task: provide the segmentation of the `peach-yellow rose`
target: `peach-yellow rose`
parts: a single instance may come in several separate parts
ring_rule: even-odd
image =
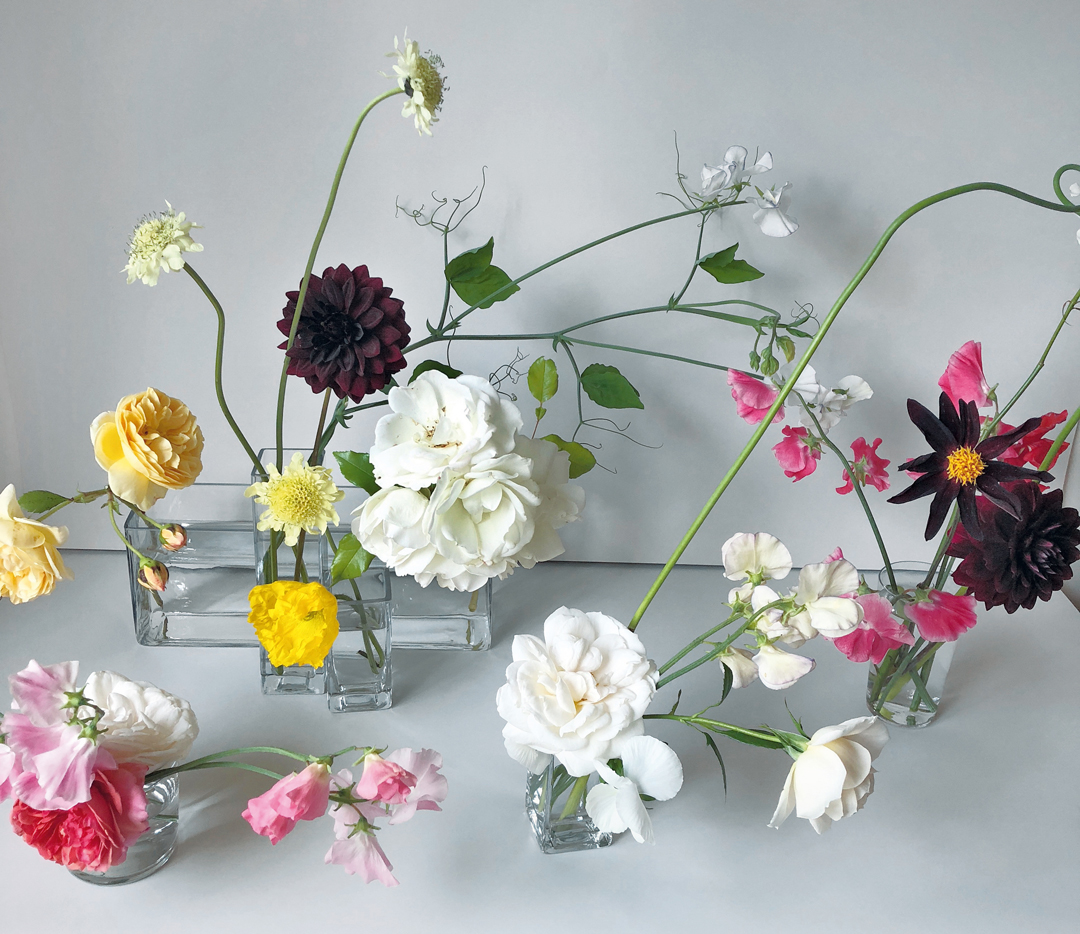
[[[57,548],[67,540],[68,528],[51,526],[26,518],[19,505],[14,486],[9,484],[0,494],[0,598],[6,597],[14,604],[27,602],[52,591],[57,578],[71,579],[74,575],[65,567]]]
[[[128,396],[121,400],[115,412],[106,412],[96,418],[91,427],[91,435],[98,464],[108,472],[110,488],[115,495],[146,510],[170,490],[182,489],[194,483],[202,468],[203,436],[194,416],[185,404],[149,387],[145,392]]]

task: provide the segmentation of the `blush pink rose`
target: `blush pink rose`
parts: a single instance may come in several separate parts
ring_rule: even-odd
[[[975,596],[969,594],[961,596],[933,590],[929,594],[929,601],[913,604],[907,608],[908,615],[915,623],[922,638],[928,642],[954,642],[961,634],[974,626],[977,621]]]
[[[939,380],[938,385],[956,406],[961,401],[971,401],[981,408],[992,404],[988,396],[991,388],[987,382],[983,370],[981,343],[969,340],[957,351],[950,356],[945,372]]]
[[[764,382],[738,370],[730,369],[727,374],[727,382],[731,390],[731,394],[736,403],[738,416],[750,424],[758,424],[763,420],[779,392]],[[773,418],[773,424],[784,419],[784,410],[782,406]]]
[[[439,771],[443,763],[442,754],[430,749],[422,749],[417,753],[408,747],[389,752],[386,756],[386,760],[397,764],[416,777],[416,783],[404,801],[396,807],[388,821],[389,824],[400,824],[412,818],[417,810],[441,810],[439,803],[444,801],[447,795],[447,780]]]
[[[772,449],[786,476],[797,481],[813,473],[821,456],[820,450],[808,442],[809,433],[806,428],[784,426],[783,431],[784,439]]]
[[[65,810],[37,810],[16,799],[11,812],[11,822],[16,832],[45,858],[77,871],[103,872],[124,861],[129,847],[148,827],[143,781],[147,770],[144,765],[122,764],[114,769],[97,771],[89,799]]]
[[[364,757],[364,769],[354,791],[357,797],[388,804],[402,804],[417,783],[417,777],[397,763],[372,753]]]
[[[242,815],[256,833],[268,837],[274,845],[294,829],[298,820],[315,820],[324,815],[327,808],[330,789],[330,772],[326,765],[319,763],[310,763],[301,773],[293,773],[281,779],[262,795],[250,800]]]
[[[890,484],[886,469],[890,461],[882,458],[876,452],[883,439],[877,438],[871,446],[864,438],[858,438],[851,445],[854,455],[852,466],[856,481],[863,486],[870,484],[880,491],[889,490]],[[835,489],[842,496],[853,491],[853,482],[846,469],[842,471],[843,486]]]
[[[886,599],[875,593],[869,593],[855,598],[863,610],[863,619],[854,631],[833,640],[834,645],[849,659],[856,662],[872,661],[879,665],[887,652],[902,645],[914,645],[914,637],[892,614],[892,607]]]

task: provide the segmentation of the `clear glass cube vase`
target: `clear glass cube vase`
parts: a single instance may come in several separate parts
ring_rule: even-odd
[[[541,773],[527,773],[525,802],[526,812],[538,844],[544,853],[553,854],[607,847],[613,842],[613,834],[599,831],[586,811],[585,802],[589,784],[600,780],[595,774],[581,779],[569,775],[564,767],[554,759]]]

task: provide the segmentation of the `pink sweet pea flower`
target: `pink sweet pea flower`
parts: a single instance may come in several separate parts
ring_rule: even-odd
[[[410,792],[417,783],[417,776],[396,763],[371,752],[364,759],[364,769],[360,779],[356,785],[355,793],[357,797],[387,804],[400,804],[406,800]]]
[[[838,546],[820,563],[825,564],[833,563],[837,561],[844,560],[844,555],[841,547]]]
[[[351,835],[353,826],[343,822],[338,822],[335,818],[335,832],[338,838],[327,853],[323,862],[330,864],[341,865],[348,874],[359,874],[365,883],[378,880],[388,887],[398,886],[399,882],[392,874],[392,866],[374,835],[363,831]]]
[[[247,809],[241,814],[256,833],[267,836],[274,845],[293,830],[299,820],[316,820],[326,813],[330,788],[330,772],[326,765],[319,763],[310,763],[300,774],[294,773],[281,779],[262,795],[249,800]]]
[[[992,404],[988,394],[991,389],[984,376],[980,342],[969,341],[950,356],[945,372],[939,380],[938,385],[956,406],[961,401],[974,401],[977,407],[986,407]]]
[[[834,645],[849,659],[856,662],[872,661],[879,665],[888,651],[899,646],[914,644],[914,636],[893,616],[890,602],[876,593],[868,593],[855,598],[863,610],[863,619],[854,631],[833,640]]]
[[[402,823],[412,818],[417,810],[441,810],[438,803],[445,800],[447,793],[447,780],[439,771],[443,763],[441,754],[431,749],[422,749],[417,753],[408,747],[389,752],[384,759],[396,763],[408,772],[416,777],[416,783],[406,799],[394,809],[387,823],[392,824]]]
[[[90,799],[90,791],[95,769],[111,770],[116,768],[115,759],[103,748],[96,745],[92,739],[81,736],[82,728],[78,723],[59,723],[48,726],[35,726],[25,714],[13,712],[5,715],[2,722],[3,731],[7,734],[7,744],[16,757],[11,786],[16,797],[32,808],[40,810],[65,810]]]
[[[736,403],[738,416],[750,424],[758,424],[763,420],[779,392],[764,382],[738,370],[730,369],[727,374],[727,382],[731,389],[731,394]],[[773,424],[784,419],[784,410],[782,406],[773,418]]]
[[[79,664],[77,660],[42,667],[36,660],[31,660],[25,668],[14,675],[9,676],[9,683],[12,696],[19,711],[26,716],[33,725],[40,727],[66,722],[70,717],[69,711],[62,709],[67,700],[65,695],[76,690],[76,681]]]
[[[772,449],[786,476],[797,481],[813,473],[821,456],[820,448],[808,440],[809,433],[804,427],[783,426],[784,439]]]
[[[0,803],[12,795],[11,777],[16,768],[16,754],[6,745],[0,742]]]
[[[1068,414],[1067,409],[1059,413],[1048,413],[1042,416],[1039,426],[1024,436],[999,456],[998,460],[1019,467],[1030,466],[1038,469],[1053,443],[1053,439],[1045,437],[1046,433],[1065,421]],[[1066,442],[1061,447],[1047,468],[1052,469],[1058,458],[1070,445]],[[1001,421],[997,427],[996,434],[1004,434],[1014,428]]]
[[[975,596],[968,594],[962,596],[931,590],[928,601],[914,604],[907,608],[907,614],[915,622],[921,637],[928,642],[948,642],[955,641],[961,633],[973,627],[977,621]]]
[[[871,446],[864,438],[857,438],[851,445],[854,456],[852,463],[855,479],[861,486],[872,485],[879,491],[889,490],[890,484],[886,469],[890,461],[879,457],[876,450],[883,440],[878,437]],[[836,488],[836,492],[843,495],[853,491],[853,482],[846,469],[842,471],[843,487]]]

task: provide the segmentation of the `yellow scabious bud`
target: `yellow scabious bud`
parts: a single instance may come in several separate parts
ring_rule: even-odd
[[[14,486],[9,484],[0,494],[0,598],[6,597],[14,604],[24,603],[51,592],[58,578],[72,579],[73,575],[66,567],[57,549],[67,540],[68,530],[63,527],[53,527],[34,520],[27,519],[19,506]]]
[[[102,413],[91,425],[91,435],[98,464],[108,472],[110,488],[114,494],[145,511],[170,490],[182,489],[194,483],[202,469],[203,436],[194,416],[183,403],[149,387],[145,392],[122,398],[115,412]]]
[[[248,618],[274,666],[303,665],[320,666],[329,652],[339,630],[336,598],[319,583],[303,583],[292,581],[277,581],[254,587],[249,594],[250,612]]]

